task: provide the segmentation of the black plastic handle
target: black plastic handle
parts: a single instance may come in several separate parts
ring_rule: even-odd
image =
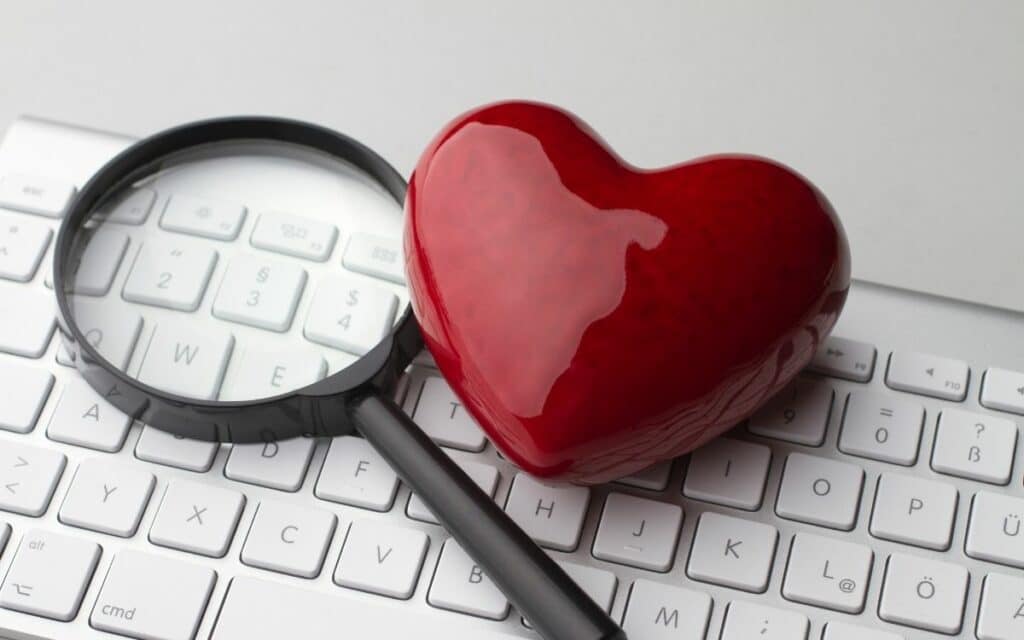
[[[625,634],[611,618],[477,486],[464,471],[451,461],[395,403],[377,396],[367,396],[348,403],[351,419],[362,434],[391,465],[396,472],[419,496],[441,523],[536,630],[547,640],[626,640]]]

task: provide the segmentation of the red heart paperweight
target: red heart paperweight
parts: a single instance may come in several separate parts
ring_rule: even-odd
[[[415,168],[406,202],[406,266],[412,300],[429,352],[465,407],[507,459],[538,477],[586,483],[605,482],[690,451],[739,423],[793,378],[809,361],[838,318],[850,284],[850,256],[842,226],[827,199],[814,185],[787,167],[763,158],[735,155],[712,156],[657,170],[641,170],[622,161],[582,120],[549,105],[507,101],[473,110],[451,122],[426,149]]]

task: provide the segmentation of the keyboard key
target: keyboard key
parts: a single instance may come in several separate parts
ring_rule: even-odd
[[[886,621],[925,630],[948,634],[958,634],[963,622],[965,598],[970,577],[966,569],[953,564],[900,554],[892,554],[888,560],[879,608],[879,617]]]
[[[133,550],[123,550],[114,558],[90,617],[90,624],[98,630],[149,640],[193,640],[202,619],[216,581],[216,574],[212,569]]]
[[[452,458],[488,496],[494,498],[499,478],[498,472],[493,466],[457,457]],[[439,524],[435,516],[430,511],[417,493],[411,493],[406,512],[410,518],[434,524]]]
[[[618,582],[616,576],[611,572],[583,565],[561,561],[557,563],[575,583],[579,585],[586,594],[599,606],[603,608],[606,612],[610,612]],[[528,627],[533,628],[529,621],[523,618],[523,624]]]
[[[181,194],[175,194],[169,197],[160,221],[160,226],[168,230],[218,240],[232,240],[237,237],[246,215],[246,207],[236,203],[202,197],[197,197]]]
[[[751,511],[760,509],[771,459],[771,450],[766,446],[722,437],[712,441],[692,453],[683,488],[684,495],[691,498]]]
[[[657,463],[631,475],[614,481],[620,484],[652,491],[664,491],[668,486],[672,468],[672,461],[668,460],[660,463]]]
[[[70,277],[75,295],[102,296],[107,294],[115,278],[129,243],[129,238],[124,232],[104,227],[95,232],[84,249],[79,263]]]
[[[1002,485],[1007,484],[1010,480],[1017,440],[1017,426],[1012,420],[952,409],[945,409],[940,413],[931,464],[933,469],[941,473]]]
[[[401,284],[405,284],[404,263],[400,240],[362,233],[357,233],[352,235],[346,248],[343,259],[343,266],[349,270]]]
[[[132,423],[131,419],[94,391],[82,378],[72,378],[66,384],[47,427],[47,436],[52,440],[107,452],[116,452],[122,448]]]
[[[851,530],[856,523],[865,473],[860,467],[847,463],[793,452],[787,459],[775,511],[781,517],[840,530]]]
[[[826,383],[810,379],[798,378],[770,400],[749,419],[748,430],[753,434],[800,444],[817,447],[823,443],[835,391]]]
[[[610,493],[606,499],[599,527],[593,545],[593,555],[600,559],[646,569],[663,572],[671,568],[683,518],[683,511],[679,506],[620,493]]]
[[[194,440],[176,436],[147,425],[143,428],[135,450],[136,457],[145,461],[201,473],[209,470],[220,447],[219,443]]]
[[[439,608],[495,620],[503,620],[508,616],[510,608],[509,602],[502,593],[474,562],[455,540],[449,538],[445,542],[432,580],[427,598],[428,604]]]
[[[35,517],[41,516],[49,505],[55,489],[66,464],[66,457],[58,452],[13,442],[3,441],[0,447],[0,510]]]
[[[0,404],[0,429],[22,433],[27,433],[33,430],[40,413],[51,391],[55,377],[49,372],[38,368],[25,366],[7,361],[0,361],[0,387],[4,392],[4,400]]]
[[[984,376],[980,400],[981,404],[987,408],[1024,415],[1024,373],[997,368],[989,368]]]
[[[354,280],[335,277],[329,277],[321,280],[309,309],[304,330],[305,337],[311,341],[361,356],[377,345],[391,329],[394,322],[398,304],[397,296],[386,289],[377,287]]]
[[[778,531],[772,526],[706,511],[700,517],[687,568],[687,575],[692,579],[762,594],[767,588],[778,538]]]
[[[985,577],[977,626],[977,639],[982,640],[1018,640],[1024,636],[1024,578],[991,573]]]
[[[893,352],[890,357],[886,381],[889,388],[954,401],[962,401],[966,398],[969,376],[969,368],[966,362],[927,354],[912,352]]]
[[[629,637],[638,640],[704,640],[706,634],[712,607],[712,600],[707,594],[654,582],[644,579],[637,579],[632,585],[623,621],[623,629]]]
[[[145,352],[145,358],[140,367],[138,379],[142,382],[158,389],[187,397],[208,400],[216,399],[234,346],[234,337],[228,332],[211,327],[186,326],[179,323],[167,322],[154,328],[153,333]]]
[[[40,358],[48,347],[55,328],[55,306],[50,292],[21,287],[0,289],[0,352],[30,358]]]
[[[925,414],[922,405],[891,395],[865,391],[854,391],[848,396],[838,448],[848,454],[906,466],[913,466],[917,460]]]
[[[472,638],[476,640],[519,640],[522,636],[504,633],[497,629],[481,627],[480,621],[460,616],[431,614],[415,607],[403,607],[397,616],[395,606],[381,599],[344,597],[259,579],[240,577],[233,580],[218,615],[211,640],[278,640],[295,636],[297,629],[301,630],[303,640],[337,640],[340,630],[371,630],[374,638]]]
[[[0,591],[0,607],[66,622],[72,620],[76,616],[101,554],[100,546],[92,542],[35,529],[25,535],[17,551]]]
[[[572,551],[577,547],[591,492],[587,487],[567,485],[552,486],[544,484],[525,473],[519,473],[514,480],[504,509],[518,525],[540,545],[562,551]]]
[[[954,486],[917,477],[898,474],[884,473],[879,478],[869,532],[875,537],[936,550],[944,550],[949,548],[958,500],[958,492]]]
[[[835,336],[830,336],[816,353],[810,365],[811,370],[821,374],[859,382],[867,382],[871,379],[876,359],[876,350],[874,345]]]
[[[110,306],[105,301],[76,297],[73,300],[73,311],[78,328],[89,342],[107,362],[124,371],[128,364],[136,346],[143,324],[142,315],[123,308],[116,314],[110,313]]]
[[[134,536],[150,498],[155,484],[155,477],[150,473],[118,463],[94,458],[85,461],[79,466],[59,512],[59,520],[64,524],[126,538]]]
[[[299,389],[324,378],[327,373],[327,362],[317,350],[299,347],[285,351],[272,351],[264,349],[243,348],[234,351],[229,370],[226,375],[219,397],[224,400],[251,400],[271,397]]]
[[[103,211],[96,216],[98,218],[103,217],[106,221],[121,224],[140,225],[147,219],[156,198],[156,194],[153,190],[146,188],[139,188],[110,204],[103,206]]]
[[[278,441],[268,437],[264,443],[240,444],[233,445],[224,470],[225,476],[230,479],[275,489],[292,492],[298,491],[304,480],[316,442],[313,438],[301,437]]]
[[[213,305],[212,314],[221,319],[279,332],[287,331],[291,324],[307,278],[305,270],[293,264],[268,260],[249,255],[236,255],[230,262]]]
[[[979,491],[973,498],[969,524],[965,547],[967,555],[979,559],[1024,569],[1024,523],[1024,499],[1008,496],[987,491]]]
[[[333,439],[316,486],[315,495],[322,499],[377,511],[388,511],[392,506],[398,486],[398,477],[390,466],[370,444],[363,439],[353,436],[341,436]]]
[[[463,405],[442,377],[430,376],[424,380],[413,415],[415,421],[428,436],[440,445],[476,452],[482,451],[486,444],[486,439],[482,430],[468,413]]]
[[[327,260],[334,246],[338,233],[337,228],[330,224],[283,213],[263,213],[258,218],[250,239],[252,246],[283,254],[320,262]]]
[[[345,541],[340,558],[334,574],[334,581],[338,585],[400,599],[409,599],[414,591],[430,539],[421,531],[391,526],[375,521],[361,520],[352,523]]]
[[[154,544],[192,553],[218,558],[227,553],[245,503],[245,496],[237,492],[213,487],[209,485],[176,480],[168,485],[149,535],[150,541]]]
[[[133,302],[183,311],[195,311],[201,302],[218,257],[217,251],[202,246],[168,239],[161,242],[152,241],[143,244],[135,260],[122,292],[124,299]]]
[[[1,557],[6,547],[7,543],[10,538],[11,534],[11,527],[9,524],[0,522],[0,555]]]
[[[45,177],[10,173],[0,177],[0,205],[28,213],[54,218],[62,217],[76,191],[73,184]]]
[[[320,572],[337,524],[337,517],[328,511],[308,508],[284,502],[264,500],[259,506],[241,553],[241,561],[250,566],[304,578],[315,578]]]
[[[793,601],[848,613],[860,613],[864,608],[874,554],[868,547],[840,540],[804,533],[794,535],[782,591],[784,597]]]
[[[47,225],[31,220],[22,220],[20,216],[10,215],[1,215],[0,220],[0,278],[23,282],[27,282],[33,278],[50,242],[53,232]]]
[[[839,622],[829,622],[825,628],[822,640],[905,640],[903,636],[893,633],[848,624]]]
[[[741,601],[732,601],[728,607],[720,640],[750,640],[754,638],[769,638],[773,640],[806,640],[809,628],[809,620],[799,613]]]

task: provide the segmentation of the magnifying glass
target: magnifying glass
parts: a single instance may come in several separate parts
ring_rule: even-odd
[[[400,377],[423,345],[403,282],[402,209],[406,185],[400,175],[372,150],[341,134],[300,122],[267,118],[234,118],[207,121],[172,129],[137,143],[104,166],[79,194],[65,218],[55,252],[54,281],[65,348],[86,380],[104,397],[127,414],[154,427],[188,438],[243,443],[304,436],[339,436],[357,430],[374,446],[498,587],[545,638],[586,640],[625,637],[615,623],[456,465],[389,398]]]

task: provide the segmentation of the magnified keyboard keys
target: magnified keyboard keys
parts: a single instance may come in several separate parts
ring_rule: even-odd
[[[357,355],[363,355],[379,343],[392,328],[397,310],[398,299],[394,294],[385,289],[372,286],[358,281],[335,277],[322,279],[315,294],[307,316],[304,332],[307,339]]]
[[[84,461],[79,467],[59,511],[59,519],[64,524],[126,538],[134,535],[151,496],[155,483],[155,477],[150,473],[121,464],[95,458]]]
[[[821,374],[860,382],[868,382],[872,375],[876,358],[876,350],[873,345],[836,336],[830,336],[816,353],[810,365],[811,370]]]
[[[924,407],[919,404],[887,394],[863,391],[851,392],[847,401],[838,448],[845,453],[906,466],[913,465],[917,460],[925,414]]]
[[[151,189],[142,188],[134,191],[124,197],[119,199],[109,207],[104,207],[105,211],[103,215],[106,221],[122,224],[139,225],[145,222],[152,208],[157,194]]]
[[[23,282],[27,282],[33,278],[52,237],[52,230],[45,224],[30,220],[22,220],[23,216],[3,215],[0,219],[0,278]]]
[[[931,464],[934,470],[942,473],[1005,486],[1010,480],[1017,442],[1017,425],[1013,421],[992,416],[946,408],[940,413]]]
[[[77,326],[91,345],[97,350],[102,357],[122,371],[127,367],[138,340],[143,324],[142,315],[128,309],[122,309],[115,313],[111,313],[110,307],[104,300],[96,300],[76,296],[73,300],[73,311]]]
[[[103,227],[95,232],[83,252],[80,263],[76,267],[72,276],[74,293],[81,295],[102,296],[107,294],[115,278],[129,243],[128,234]]]
[[[428,376],[424,380],[413,414],[414,421],[436,442],[442,445],[474,452],[482,451],[486,444],[486,439],[481,429],[468,413],[462,403],[443,379],[437,376]]]
[[[435,607],[496,620],[503,620],[508,616],[510,605],[507,599],[488,577],[454,539],[449,538],[444,543],[427,598],[428,603]]]
[[[274,396],[304,387],[323,378],[327,372],[327,364],[322,355],[312,348],[298,348],[285,351],[272,351],[244,348],[234,353],[220,396],[223,400],[249,400]]]
[[[816,447],[823,443],[835,392],[827,383],[803,378],[798,378],[770,400],[750,418],[748,428],[751,433],[758,435]]]
[[[122,293],[125,300],[183,311],[193,311],[198,308],[217,260],[217,252],[206,247],[170,242],[151,242],[143,244],[129,274]]]
[[[965,548],[967,555],[979,559],[1024,569],[1024,499],[999,494],[987,491],[979,491],[973,499]],[[1024,598],[1024,592],[1019,597]]]
[[[392,506],[398,486],[398,477],[387,462],[364,439],[351,436],[344,436],[333,439],[316,486],[315,495],[322,499],[377,511],[388,511]]]
[[[422,531],[393,526],[370,520],[357,520],[350,526],[334,576],[334,581],[338,585],[400,599],[408,599],[413,594],[430,539]]]
[[[118,452],[123,445],[132,422],[130,418],[111,404],[88,385],[82,378],[72,378],[66,384],[47,428],[47,436],[52,440],[108,452]]]
[[[255,247],[297,257],[320,262],[327,260],[332,251],[339,231],[333,225],[310,219],[284,213],[268,212],[260,215],[251,234],[250,243]]]
[[[222,319],[279,332],[286,331],[290,326],[306,281],[306,271],[293,264],[263,259],[249,255],[238,255],[231,259],[213,305],[213,315]]]
[[[41,516],[46,511],[66,464],[66,457],[58,452],[17,443],[4,441],[0,447],[0,510],[35,517]]]
[[[801,614],[794,612],[741,601],[733,601],[728,607],[720,640],[748,640],[767,637],[780,640],[806,640],[809,628],[809,620]],[[771,630],[769,636],[766,630]]]
[[[72,184],[49,178],[10,173],[0,176],[0,206],[6,206],[20,211],[53,218],[61,218],[76,190]]]
[[[90,617],[90,624],[97,629],[136,638],[151,640],[192,640],[196,635],[218,575],[212,569],[132,550],[124,550],[114,558]]]
[[[325,510],[312,509],[283,502],[264,500],[259,506],[241,553],[241,561],[250,566],[304,578],[313,578],[320,574],[337,522],[337,516]]]
[[[177,480],[168,485],[149,535],[150,541],[154,544],[211,557],[223,557],[229,547],[245,502],[245,496],[237,492],[213,487],[209,485]]]
[[[0,388],[4,389],[5,398],[0,404],[0,429],[22,433],[27,433],[34,429],[36,422],[53,386],[54,376],[47,371],[33,367],[24,366],[7,361],[0,361]]]
[[[964,604],[970,577],[967,570],[958,565],[901,554],[892,554],[888,560],[879,608],[879,617],[886,621],[944,634],[957,634],[961,629],[964,613]]]
[[[19,546],[0,591],[0,607],[62,621],[70,621],[76,616],[101,554],[99,545],[78,538],[60,535],[36,529],[26,533]]]
[[[632,585],[623,621],[623,629],[629,637],[648,640],[705,640],[713,600],[707,594],[638,578]]]
[[[890,388],[948,400],[961,401],[966,397],[969,375],[969,368],[966,362],[927,354],[912,352],[892,352],[885,382]]]
[[[188,397],[210,400],[217,398],[221,384],[234,344],[234,338],[230,333],[212,328],[200,329],[169,323],[155,327],[139,372],[139,381],[159,389]]]
[[[168,230],[220,240],[231,240],[237,237],[246,215],[246,208],[240,204],[207,198],[202,198],[181,194],[174,194],[169,198],[160,221],[160,226]]]
[[[55,306],[52,293],[45,291],[38,291],[28,288],[16,287],[0,291],[0,352],[31,358],[38,358],[42,356],[49,344],[55,328]]]
[[[405,284],[404,264],[400,240],[361,233],[357,233],[352,235],[345,250],[343,261],[343,266],[348,269],[359,273],[392,281],[398,284]]]
[[[947,549],[950,544],[958,500],[958,490],[951,485],[908,475],[885,473],[879,477],[870,527],[870,533],[875,537],[937,550]]]

